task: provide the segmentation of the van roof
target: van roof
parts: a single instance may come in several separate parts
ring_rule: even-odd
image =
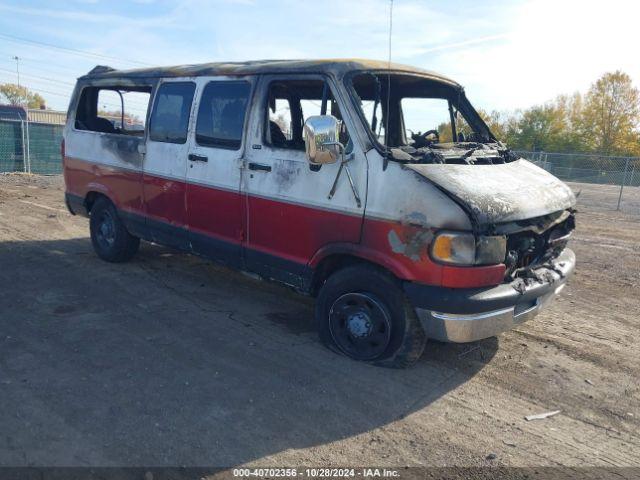
[[[82,78],[90,79],[107,78],[128,78],[214,76],[220,75],[227,76],[235,76],[276,73],[325,73],[332,72],[342,75],[349,72],[371,70],[386,70],[390,67],[392,71],[423,75],[453,84],[458,83],[437,73],[410,66],[383,61],[362,59],[317,59],[315,60],[263,60],[240,62],[224,62],[145,68],[126,70],[118,70],[105,66],[97,66]]]

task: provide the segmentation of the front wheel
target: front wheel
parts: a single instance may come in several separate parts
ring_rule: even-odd
[[[356,360],[373,362],[378,365],[399,368],[408,367],[420,358],[426,343],[426,337],[413,309],[407,301],[397,280],[382,270],[368,265],[356,265],[340,270],[328,278],[320,290],[316,304],[316,319],[321,340],[330,348],[338,351]]]
[[[91,209],[90,220],[90,229],[92,244],[96,253],[101,259],[111,262],[125,262],[132,258],[138,250],[140,241],[139,238],[132,236],[128,231],[119,217],[113,204],[105,197],[100,197],[96,201]]]

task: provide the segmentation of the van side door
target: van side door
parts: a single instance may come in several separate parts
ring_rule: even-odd
[[[186,205],[190,244],[194,252],[228,265],[240,267],[242,257],[242,243],[244,239],[244,208],[240,191],[244,128],[252,91],[252,78],[199,77],[197,81],[200,94],[195,118],[194,139],[188,154]]]
[[[150,239],[161,244],[184,249],[188,248],[186,206],[185,208],[187,158],[189,153],[190,143],[188,134],[196,85],[195,81],[180,79],[163,80],[157,87],[150,118],[143,172],[143,192],[146,212],[146,221]]]
[[[323,247],[359,243],[366,199],[367,177],[366,156],[350,140],[349,131],[354,131],[352,121],[344,114],[344,127],[340,139],[347,147],[349,158],[349,168],[361,201],[357,202],[344,171],[340,175],[334,195],[329,199],[329,194],[340,167],[339,162],[313,167],[306,160],[303,133],[304,122],[309,116],[321,114],[322,99],[328,97],[326,114],[333,114],[340,119],[346,111],[342,100],[335,95],[336,90],[328,76],[310,75],[269,75],[261,77],[255,98],[249,131],[252,137],[245,151],[245,173],[242,186],[247,198],[247,235],[245,258],[248,269],[266,277],[275,279],[297,287],[303,287],[311,259]]]

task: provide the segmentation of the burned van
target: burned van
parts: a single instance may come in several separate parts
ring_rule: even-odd
[[[447,77],[407,66],[362,60],[222,62],[218,63],[121,71],[99,66],[79,79],[72,98],[62,146],[67,206],[72,213],[89,216],[92,245],[100,258],[110,262],[126,262],[136,253],[141,239],[181,249],[289,286],[316,298],[315,316],[321,339],[327,346],[352,358],[388,366],[406,366],[418,360],[428,339],[465,343],[493,336],[535,316],[564,286],[575,265],[575,255],[566,246],[574,226],[575,197],[568,187],[549,173],[512,152],[496,138],[467,99],[463,87]]]

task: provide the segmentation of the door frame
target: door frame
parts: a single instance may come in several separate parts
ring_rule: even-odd
[[[200,179],[196,180],[189,180],[189,171],[194,167],[199,169],[202,165],[188,163],[186,170],[186,188],[185,205],[187,205],[187,221],[188,239],[194,253],[200,254],[217,262],[237,268],[243,268],[245,264],[244,253],[247,226],[246,207],[242,190],[243,177],[245,173],[245,155],[246,147],[250,137],[249,128],[254,110],[254,98],[260,78],[256,75],[232,76],[216,75],[214,76],[202,76],[196,77],[197,90],[194,97],[190,138],[189,153],[199,155],[212,150],[219,150],[225,152],[232,152],[234,167],[239,170],[238,183],[234,188],[220,185],[214,186],[213,182]],[[247,102],[240,146],[237,150],[233,150],[221,147],[199,145],[196,140],[197,119],[203,94],[207,85],[212,82],[227,83],[246,82],[250,88]],[[189,221],[188,195],[190,186],[198,186],[226,191],[231,194],[236,194],[239,207],[239,213],[237,238],[229,240],[217,235],[194,230]],[[207,167],[213,164],[212,159],[208,158]]]
[[[302,263],[291,257],[268,252],[258,246],[252,248],[251,239],[253,235],[252,230],[250,200],[254,197],[296,206],[308,207],[318,212],[336,213],[357,219],[357,235],[347,243],[353,245],[361,242],[367,195],[368,175],[367,157],[363,149],[358,130],[354,125],[350,104],[345,97],[339,83],[328,73],[313,72],[311,73],[277,73],[261,75],[255,89],[253,104],[254,110],[249,127],[246,144],[251,146],[244,149],[245,156],[242,192],[245,199],[247,239],[245,243],[245,256],[248,269],[265,277],[274,279],[298,288],[304,288],[312,271],[310,264],[314,254],[309,255]],[[327,205],[326,198],[335,177],[332,172],[329,182],[314,187],[324,190],[315,202],[310,194],[308,202],[297,201],[295,197],[288,198],[278,197],[277,192],[273,191],[258,193],[250,187],[251,177],[258,175],[269,175],[270,173],[258,171],[249,171],[249,163],[254,160],[258,163],[268,163],[274,168],[277,160],[300,164],[300,168],[320,177],[320,172],[310,169],[309,161],[300,162],[300,150],[276,148],[266,144],[266,130],[269,118],[266,104],[269,85],[278,80],[286,81],[305,80],[317,80],[326,82],[339,106],[342,118],[353,142],[353,152],[359,152],[364,179],[360,179],[361,187],[359,192],[362,202],[361,207],[357,208],[353,199],[353,208]],[[352,199],[352,193],[347,184],[346,175],[343,171],[337,195],[333,198],[336,202],[342,192],[347,192]],[[324,171],[337,170],[339,162],[335,164],[323,166]],[[329,244],[322,244],[318,249],[325,247]],[[277,171],[270,174],[277,175]]]
[[[142,164],[141,178],[142,188],[142,199],[144,207],[145,224],[149,239],[158,243],[183,250],[189,250],[187,226],[186,197],[187,184],[186,179],[187,157],[193,137],[195,104],[198,96],[198,86],[197,77],[166,77],[158,80],[154,88],[150,105],[144,139],[144,158]],[[179,144],[167,142],[158,142],[150,139],[151,120],[159,93],[163,85],[172,83],[191,83],[195,85],[187,125],[186,140],[184,144]],[[184,213],[184,222],[180,225],[153,218],[150,214],[145,180],[147,176],[174,182],[182,184],[183,193],[182,202]],[[149,147],[149,142],[164,143],[168,145],[177,145],[176,149],[181,148],[184,152],[184,173],[183,177],[153,172],[147,175]]]

